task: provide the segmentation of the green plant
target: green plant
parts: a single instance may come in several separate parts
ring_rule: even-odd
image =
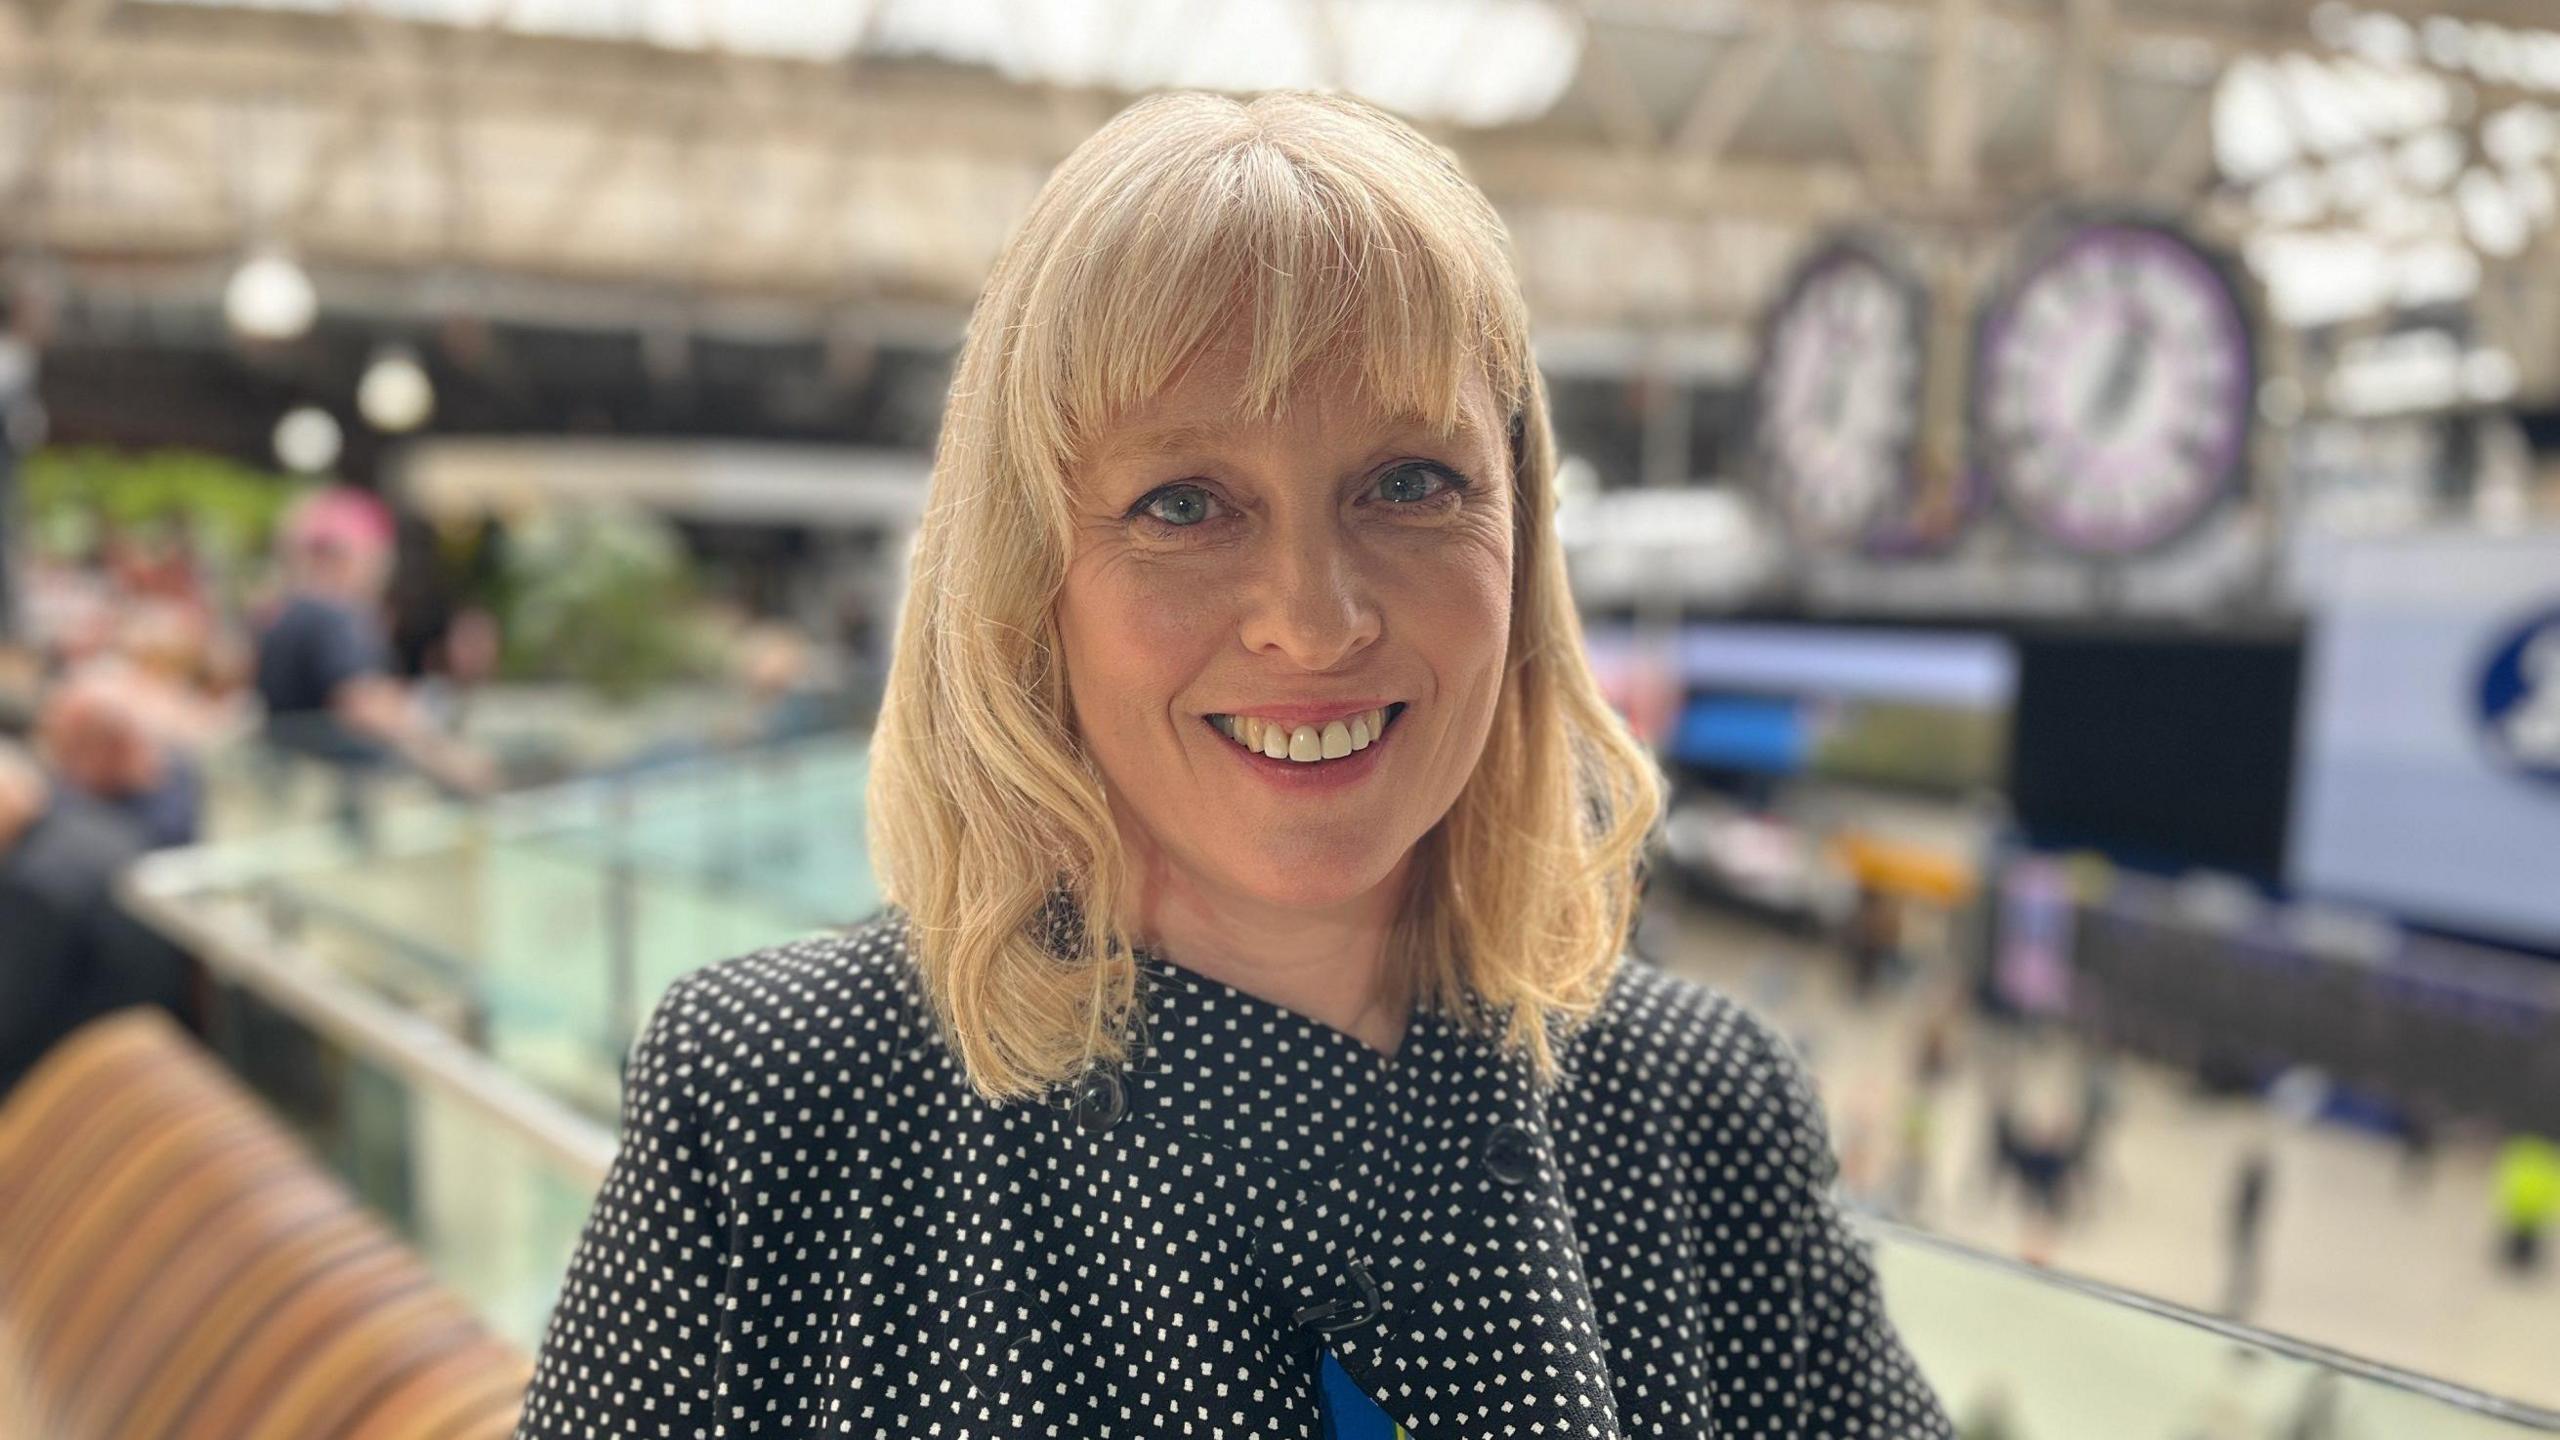
[[[627,702],[658,685],[703,673],[713,664],[698,627],[688,623],[696,586],[689,557],[671,525],[654,515],[626,509],[597,508],[544,512],[514,528],[507,550],[506,670],[517,678],[566,678],[587,685],[614,702]]]
[[[126,532],[176,528],[190,534],[198,552],[221,569],[235,569],[263,554],[283,510],[310,487],[307,483],[210,454],[176,449],[132,454],[100,446],[45,448],[28,459],[22,482],[27,527],[38,549],[60,556],[83,556],[95,546],[103,524]]]

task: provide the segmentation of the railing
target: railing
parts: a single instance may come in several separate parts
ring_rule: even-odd
[[[223,983],[234,1063],[294,1073],[275,1057],[279,1033],[307,1035],[338,1082],[321,1139],[369,1196],[401,1221],[441,1273],[519,1344],[535,1344],[612,1151],[619,1067],[638,1019],[683,969],[865,914],[873,905],[860,846],[861,747],[839,740],[612,780],[582,781],[469,812],[426,809],[389,816],[361,854],[320,832],[152,856],[127,881],[131,901],[203,957]],[[2560,1416],[2023,1264],[1862,1215],[1899,1331],[1960,1419],[2005,1404],[2013,1437],[2187,1437],[2221,1413],[2253,1433],[2368,1435],[2403,1440],[2560,1434]],[[2326,1415],[2332,1429],[2278,1429]]]
[[[2560,1434],[2560,1415],[2174,1305],[2145,1295],[1986,1253],[1950,1240],[1860,1213],[1856,1221],[1872,1237],[1889,1310],[1915,1358],[1960,1420],[1974,1419],[1990,1404],[2005,1407],[2012,1437],[2122,1437],[2159,1440],[2228,1435],[2374,1437],[2378,1440],[2467,1440]]]
[[[206,961],[218,980],[213,1032],[216,1045],[499,1327],[527,1344],[536,1337],[588,1204],[611,1156],[621,1070],[640,1020],[673,977],[710,960],[807,934],[874,908],[859,824],[864,754],[858,741],[839,737],[571,782],[469,808],[427,803],[379,806],[361,839],[327,821],[279,828],[247,841],[152,854],[125,877],[126,903]]]

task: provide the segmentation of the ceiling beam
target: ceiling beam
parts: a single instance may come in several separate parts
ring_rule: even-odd
[[[1875,84],[1857,61],[1826,36],[1815,39],[1809,47],[1860,164],[1877,190],[1889,194],[1906,189],[1915,165],[1900,139],[1904,126],[1890,114],[1876,92]]]
[[[2111,161],[2108,127],[2106,121],[2105,57],[2113,39],[2114,6],[2111,0],[2065,0],[2065,20],[2060,40],[2060,59],[2055,71],[2054,169],[2067,183],[2088,185],[2107,174]]]
[[[1675,152],[1710,166],[1718,162],[1796,45],[1797,30],[1791,15],[1781,11],[1765,19],[1747,38],[1725,42],[1702,82],[1697,97],[1675,127],[1668,143]]]
[[[897,298],[964,305],[1017,209],[1052,164],[1126,97],[1078,87],[1013,85],[988,72],[875,58],[836,65],[409,23],[358,2],[345,16],[153,6],[146,26],[108,0],[65,0],[16,52],[0,51],[0,99],[54,118],[36,165],[16,178],[46,203],[0,209],[0,236],[74,254],[200,260],[235,249],[263,219],[243,213],[220,156],[250,121],[286,138],[267,151],[261,195],[284,194],[282,229],[317,263],[391,268],[443,261],[470,271],[752,296]],[[1488,131],[1433,127],[1506,213],[1538,218],[1521,230],[1528,268],[1561,275],[1575,236],[1602,252],[1578,302],[1605,312],[1644,285],[1722,318],[1737,292],[1699,261],[1747,234],[1753,246],[1882,210],[1991,228],[2047,193],[2054,174],[2111,176],[2186,203],[2212,180],[2210,86],[2197,85],[2168,142],[2110,133],[2106,108],[2054,109],[2025,167],[1985,159],[1985,139],[2004,134],[2001,96],[2043,66],[2125,80],[2124,52],[2160,29],[2133,0],[1858,0],[1731,0],[1687,27],[1599,0],[1583,0],[1592,25],[1723,36],[1693,72],[1648,96],[1627,83],[1644,35],[1600,37],[1581,110]],[[1848,143],[1836,154],[1776,160],[1759,127],[1783,111],[1772,90],[1797,54],[1820,67]],[[99,145],[133,145],[138,181],[97,184]],[[2221,29],[2302,48],[2304,26],[2259,19]],[[749,185],[775,204],[734,204]],[[865,206],[893,217],[871,232]]]
[[[2157,201],[2180,209],[2210,187],[2217,176],[2217,163],[2213,147],[2214,91],[2203,88],[2189,98],[2172,134],[2142,171],[2138,184],[2139,191]]]
[[[1979,123],[1978,23],[1982,0],[1937,0],[1932,26],[1927,83],[1927,174],[1931,189],[1936,195],[1960,197],[1972,194],[1979,180]]]

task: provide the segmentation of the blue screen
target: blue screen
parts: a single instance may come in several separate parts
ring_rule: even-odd
[[[1785,776],[1802,772],[1810,751],[1809,732],[1800,703],[1790,700],[1741,697],[1701,697],[1687,704],[1672,737],[1671,750],[1674,758],[1690,764]]]

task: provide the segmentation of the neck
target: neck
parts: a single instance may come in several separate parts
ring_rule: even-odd
[[[1149,858],[1137,867],[1140,943],[1160,949],[1187,968],[1306,1016],[1391,1056],[1401,1044],[1412,1004],[1409,980],[1388,948],[1409,880],[1414,858],[1409,852],[1377,886],[1337,903],[1314,907],[1279,904],[1204,883],[1172,862]]]

